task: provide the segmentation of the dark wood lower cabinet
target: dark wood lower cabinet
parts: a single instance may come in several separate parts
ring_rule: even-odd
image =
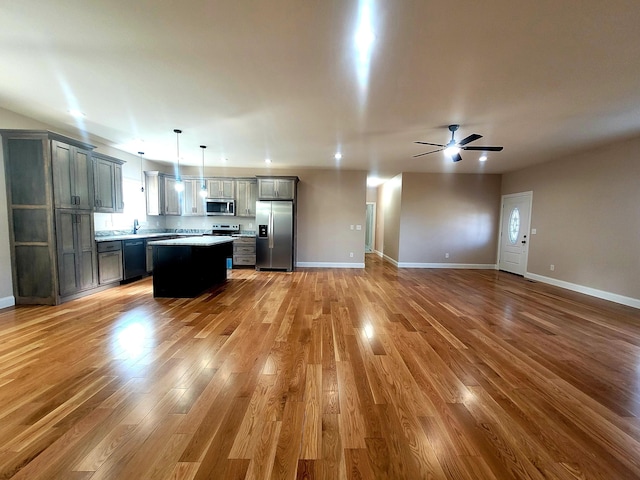
[[[58,253],[58,265],[59,293],[62,298],[97,286],[97,259],[93,223],[93,215],[90,211],[56,210],[56,230]]]
[[[98,257],[98,266],[99,284],[102,285],[119,282],[123,280],[123,267],[122,246],[122,242],[118,240],[114,241],[99,242],[97,245]]]

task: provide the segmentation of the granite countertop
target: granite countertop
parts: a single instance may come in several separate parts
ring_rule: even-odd
[[[229,236],[193,236],[191,237],[180,238],[165,240],[155,240],[151,242],[148,242],[148,245],[155,246],[212,246],[225,243],[233,242],[233,237]]]
[[[171,236],[173,237],[177,236],[184,237],[198,237],[202,234],[192,233],[139,233],[137,234],[106,235],[94,237],[96,242],[112,241],[120,240],[141,239],[158,238]]]

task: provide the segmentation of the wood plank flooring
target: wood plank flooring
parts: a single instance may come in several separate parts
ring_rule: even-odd
[[[225,286],[194,299],[153,299],[150,278],[55,307],[19,307],[0,310],[0,478],[31,479],[511,479],[640,479],[640,311],[494,271],[398,269],[374,256],[367,256],[365,269],[301,269],[292,273],[233,270]]]

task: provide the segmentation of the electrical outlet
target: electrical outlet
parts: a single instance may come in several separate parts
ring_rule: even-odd
[[[360,231],[362,230],[362,226],[360,225],[356,225],[356,230]]]
[[[354,224],[350,225],[350,230],[354,230],[354,225],[352,225]]]
[[[351,251],[349,255],[352,259],[354,257],[354,253],[352,252]]]
[[[447,260],[450,256],[450,255],[447,251],[447,253],[445,253],[445,257]]]
[[[550,265],[550,270],[553,271],[555,270],[555,265],[553,264]]]

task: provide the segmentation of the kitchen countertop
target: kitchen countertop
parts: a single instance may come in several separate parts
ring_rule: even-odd
[[[137,233],[139,234],[118,235],[114,235],[96,236],[95,239],[96,242],[112,241],[121,240],[140,239],[144,239],[166,237],[170,236],[173,237],[177,236],[184,237],[197,237],[201,236],[200,234],[188,233]]]
[[[165,240],[156,240],[147,243],[152,246],[212,246],[225,243],[233,242],[233,237],[229,236],[193,236],[191,237],[180,238]]]

